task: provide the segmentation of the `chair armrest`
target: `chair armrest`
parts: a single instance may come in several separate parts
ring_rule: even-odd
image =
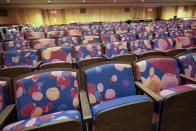
[[[106,59],[111,59],[109,57],[104,54],[102,54],[102,58],[103,57]]]
[[[88,121],[92,119],[91,109],[90,108],[88,100],[87,95],[85,91],[80,91],[80,96],[81,104],[83,119],[84,121]]]
[[[0,64],[0,68],[3,68],[5,66],[1,65]]]
[[[39,69],[38,68],[41,64],[43,62],[39,61],[38,60],[37,64],[36,64],[31,68],[35,69]]]
[[[182,74],[180,74],[180,76],[181,78],[194,83],[195,85],[196,83],[196,79],[192,77],[190,77],[186,75]]]
[[[139,81],[135,81],[136,87],[137,87],[144,92],[151,98],[155,101],[158,102],[160,102],[164,99],[162,98],[158,95],[146,87],[140,82]]]
[[[5,123],[5,121],[6,123],[12,113],[15,109],[16,105],[14,104],[10,104],[12,105],[8,105],[3,111],[2,113],[1,111],[0,118],[0,129]]]
[[[77,62],[76,57],[72,57],[72,60],[73,64],[77,64]]]

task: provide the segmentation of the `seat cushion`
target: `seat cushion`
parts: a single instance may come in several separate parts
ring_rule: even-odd
[[[45,115],[38,117],[31,118],[29,119],[23,120],[10,124],[3,128],[3,131],[10,131],[14,130],[14,131],[23,129],[24,128],[25,128],[38,125],[46,123],[51,122],[58,120],[61,120],[70,118],[74,118],[80,121],[81,122],[82,122],[81,117],[81,115],[79,111],[75,110],[68,110],[70,111],[57,112]]]
[[[132,95],[134,96],[130,96],[118,98],[103,102],[96,105],[91,108],[92,113],[93,117],[94,119],[97,114],[99,112],[109,108],[124,104],[133,102],[145,100],[149,100],[146,96],[142,95]]]
[[[187,84],[183,85],[177,86],[170,88],[169,88],[162,90],[159,92],[158,93],[160,96],[164,98],[165,97],[173,93],[175,93],[183,91],[194,88],[196,88],[196,84]]]

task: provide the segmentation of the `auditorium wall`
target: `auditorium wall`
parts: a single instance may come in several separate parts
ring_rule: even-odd
[[[79,8],[73,8],[61,9],[57,10],[56,21],[55,19],[55,15],[50,13],[50,10],[34,9],[21,9],[11,8],[7,9],[8,15],[9,16],[5,17],[0,16],[0,24],[12,24],[25,23],[30,22],[38,26],[48,24],[48,25],[55,24],[68,24],[71,22],[78,22],[99,21],[113,21],[126,20],[129,18],[157,18],[157,16],[159,16],[163,19],[169,19],[174,17],[172,16],[185,17],[196,17],[196,7],[192,6],[189,6],[187,11],[185,11],[183,6],[166,6],[168,7],[153,8],[151,12],[147,12],[147,8],[137,7],[132,7],[130,8],[130,12],[126,12],[125,13],[124,8],[113,7],[101,8],[88,8],[86,9],[86,13],[81,13],[79,12]]]

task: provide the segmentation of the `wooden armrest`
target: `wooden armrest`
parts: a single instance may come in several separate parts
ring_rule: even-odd
[[[1,65],[0,64],[0,68],[3,68],[5,66]]]
[[[77,62],[76,57],[72,57],[72,60],[73,64],[77,64]]]
[[[83,119],[84,121],[88,121],[92,119],[91,109],[90,108],[88,100],[87,95],[85,91],[81,91],[80,94],[80,98],[82,111]]]
[[[36,69],[41,65],[39,64],[43,63],[40,61],[38,61],[37,64],[36,64],[31,68]]]
[[[12,105],[9,105],[1,112],[0,117],[0,127],[4,126],[3,125],[7,120],[15,109],[16,105],[14,104],[10,104]]]
[[[163,98],[162,98],[158,95],[149,89],[144,86],[141,82],[137,81],[135,81],[136,87],[137,87],[147,94],[148,96],[154,100],[154,101],[159,102],[163,100]]]
[[[189,81],[194,83],[195,85],[196,83],[196,79],[192,77],[186,76],[188,75],[180,74],[180,76],[181,78]]]
[[[102,57],[104,57],[106,59],[111,59],[109,57],[103,54],[102,53]]]

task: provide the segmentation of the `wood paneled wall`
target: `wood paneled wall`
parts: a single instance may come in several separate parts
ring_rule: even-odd
[[[168,7],[154,8],[153,8],[152,12],[147,12],[147,8],[137,7],[132,7],[130,8],[130,12],[126,12],[125,13],[124,8],[111,7],[103,8],[88,8],[86,9],[86,13],[81,13],[79,12],[79,8],[69,8],[65,9],[57,10],[56,20],[56,24],[68,24],[71,22],[79,22],[100,21],[113,21],[126,20],[129,18],[157,18],[157,16],[159,16],[163,19],[169,19],[175,17],[173,16],[178,16],[179,18],[184,17],[196,17],[196,7],[192,6],[189,6],[187,11],[185,11],[183,6],[166,6]],[[33,9],[21,9],[9,8],[11,9],[7,9],[8,15],[7,17],[1,17],[0,15],[0,24],[12,24],[25,23],[30,22],[38,26],[48,24],[48,25],[55,24],[55,16],[49,12],[51,11],[49,10]]]

